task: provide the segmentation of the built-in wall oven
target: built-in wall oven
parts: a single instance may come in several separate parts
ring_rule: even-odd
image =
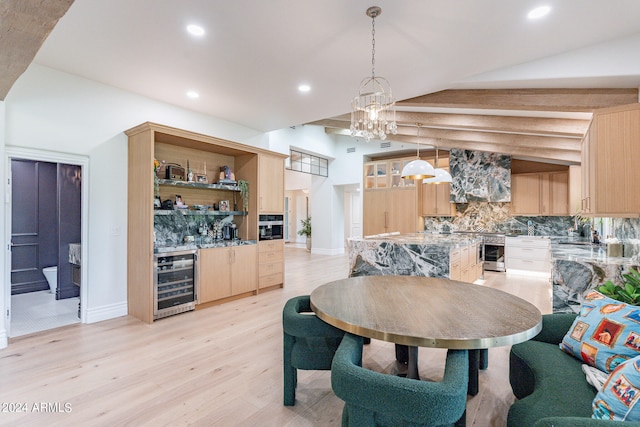
[[[198,277],[197,264],[197,249],[189,250],[154,254],[154,320],[195,309],[197,297],[197,281]]]
[[[505,236],[501,234],[485,234],[483,237],[483,242],[484,270],[503,272],[506,271],[505,266]]]
[[[258,224],[259,230],[259,240],[270,240],[283,239],[284,223],[284,219],[283,215],[259,215],[259,220]]]

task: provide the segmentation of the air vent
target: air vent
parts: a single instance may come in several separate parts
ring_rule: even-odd
[[[346,152],[348,153],[352,153],[356,152],[356,147],[350,147],[348,148],[347,148]]]
[[[380,144],[380,148],[390,148],[391,144],[391,142],[389,141],[385,142],[381,142]]]

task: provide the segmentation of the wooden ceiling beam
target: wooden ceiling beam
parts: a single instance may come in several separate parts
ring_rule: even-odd
[[[467,144],[492,144],[497,147],[501,146],[508,147],[534,147],[537,149],[547,149],[577,151],[581,151],[581,139],[575,138],[505,133],[443,129],[427,128],[420,128],[420,143],[424,145],[441,145],[440,140],[455,141]],[[414,126],[398,126],[398,135],[389,135],[388,139],[394,141],[401,137],[406,137],[413,138],[416,144],[418,142],[417,133],[417,128]],[[325,126],[328,127],[338,129],[338,126]],[[339,129],[345,129],[348,133],[348,128],[343,127]],[[315,122],[320,125],[323,121]],[[332,120],[331,124],[336,124]],[[335,132],[341,134],[344,132]]]
[[[0,4],[0,21],[3,27],[0,33],[0,78],[0,100],[4,100],[14,83],[30,64],[43,43],[59,20],[67,11],[75,0],[57,0],[53,1],[33,0],[3,0]]]
[[[638,103],[638,88],[613,88],[603,89],[596,88],[592,89],[481,89],[459,90],[445,90],[397,102],[397,107],[431,107],[464,108],[510,110],[529,110],[579,112],[591,112],[597,109],[634,103]]]
[[[449,150],[453,148],[499,153],[513,156],[518,158],[564,164],[580,164],[581,160],[581,151],[551,148],[542,148],[534,146],[512,146],[488,142],[468,141],[441,139],[437,143],[438,148]],[[389,139],[395,142],[417,144],[417,137],[406,135],[395,135]],[[326,128],[326,132],[330,134],[344,134],[343,130]],[[433,145],[421,140],[420,144],[429,146]]]
[[[416,112],[396,111],[396,120],[399,125],[413,125],[420,122],[424,128],[435,128],[469,130],[477,130],[516,133],[565,136],[569,137],[582,138],[586,132],[590,122],[589,120],[577,119],[554,118],[488,115],[444,113]],[[328,119],[310,123],[328,127],[349,128],[350,124],[350,115],[346,114]]]

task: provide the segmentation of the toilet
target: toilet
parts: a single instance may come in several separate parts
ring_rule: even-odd
[[[57,284],[57,266],[50,266],[52,267],[47,267],[42,270],[45,277],[49,285],[50,290],[51,294],[56,292]]]

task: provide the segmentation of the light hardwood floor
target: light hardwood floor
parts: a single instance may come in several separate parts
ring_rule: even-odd
[[[44,425],[87,426],[156,426],[171,425],[238,426],[339,426],[343,402],[332,394],[329,371],[299,371],[296,406],[282,406],[282,342],[281,309],[288,298],[307,293],[321,284],[347,276],[347,256],[312,255],[303,249],[285,248],[286,283],[285,288],[216,306],[163,319],[148,325],[128,316],[88,325],[79,324],[11,339],[8,347],[0,352],[0,425],[40,426]],[[513,399],[508,382],[508,347],[490,349],[489,369],[480,372],[480,394],[468,400],[467,426],[503,426],[508,408]],[[551,311],[549,280],[487,272],[484,280],[477,283],[513,293],[534,303],[544,314]],[[374,340],[365,350],[364,366],[390,374],[396,372],[393,344]],[[442,373],[445,350],[420,348],[420,369],[421,376],[437,379]],[[18,404],[22,412],[9,413],[7,404]]]

